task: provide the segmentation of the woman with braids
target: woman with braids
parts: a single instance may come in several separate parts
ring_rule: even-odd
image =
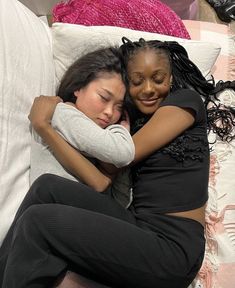
[[[17,221],[6,267],[3,288],[49,287],[61,273],[69,269],[89,278],[113,287],[142,288],[186,288],[193,280],[200,268],[203,260],[205,243],[204,234],[205,207],[208,197],[209,151],[207,133],[212,129],[223,141],[231,141],[234,137],[233,131],[234,125],[234,109],[217,104],[216,93],[223,88],[223,83],[218,87],[204,78],[197,67],[190,61],[184,48],[175,42],[145,41],[141,39],[135,43],[123,37],[123,44],[120,48],[123,55],[129,81],[129,102],[128,111],[130,116],[135,147],[135,158],[131,166],[133,177],[133,201],[127,210],[120,206],[112,199],[103,196],[87,186],[57,176],[47,175],[41,176],[32,186],[29,192],[27,207]],[[234,89],[234,82],[225,84]]]

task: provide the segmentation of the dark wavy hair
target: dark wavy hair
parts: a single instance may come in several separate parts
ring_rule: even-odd
[[[62,78],[62,79],[58,88],[57,95],[61,97],[65,103],[67,101],[75,103],[76,99],[74,92],[88,85],[92,81],[98,78],[102,77],[102,73],[108,72],[109,73],[115,73],[120,74],[124,84],[127,85],[126,75],[124,67],[122,54],[120,52],[118,47],[105,47],[86,54],[81,57],[74,62],[68,69]]]
[[[208,80],[204,77],[198,67],[189,59],[188,54],[184,47],[175,41],[164,41],[154,40],[146,41],[142,38],[137,41],[133,42],[124,36],[122,39],[123,44],[120,46],[120,50],[123,56],[126,69],[129,61],[135,54],[141,50],[154,49],[157,54],[163,53],[168,58],[173,79],[172,80],[172,85],[171,92],[183,88],[187,88],[195,90],[203,97],[207,114],[208,132],[212,131],[218,135],[221,140],[229,142],[235,138],[234,132],[235,120],[235,107],[229,107],[221,104],[217,96],[217,93],[227,88],[233,89],[235,92],[235,81],[225,81],[227,82],[219,81],[216,85],[212,76],[210,80]],[[135,109],[130,97],[128,97],[129,106],[132,107],[129,111],[133,118],[138,118],[141,114],[137,111],[133,112]],[[221,125],[217,125],[218,121],[220,121]]]

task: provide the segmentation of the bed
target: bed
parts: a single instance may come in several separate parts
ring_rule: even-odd
[[[104,46],[108,44],[120,43],[121,36],[125,35],[133,40],[142,37],[149,39],[157,38],[161,40],[173,39],[179,41],[187,50],[191,59],[198,65],[203,74],[208,78],[212,73],[216,80],[235,80],[235,36],[230,29],[229,25],[191,20],[184,20],[183,22],[192,40],[145,31],[135,31],[128,28],[108,26],[88,26],[60,23],[55,23],[52,27],[48,27],[47,18],[39,18],[36,14],[41,15],[46,14],[51,7],[47,2],[46,6],[37,6],[38,1],[22,1],[26,5],[30,4],[33,12],[20,2],[16,0],[0,0],[0,104],[0,150],[0,245],[18,207],[29,187],[30,152],[31,132],[27,116],[35,95],[55,95],[56,86],[66,68],[80,55],[85,51],[94,49],[98,46]],[[225,144],[218,141],[212,146],[209,191],[209,200],[207,205],[206,224],[206,237],[207,241],[206,252],[202,268],[190,288],[233,288],[235,284],[235,179],[234,175],[235,155],[235,143]],[[58,286],[68,288],[105,287],[73,274],[69,273]],[[235,106],[235,93],[228,89],[220,95],[222,101]],[[209,138],[213,141],[215,136],[211,133]],[[55,5],[56,0],[49,3]]]

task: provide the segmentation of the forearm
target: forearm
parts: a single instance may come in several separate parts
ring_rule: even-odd
[[[52,121],[52,125],[64,138],[67,142],[80,151],[87,154],[92,157],[104,162],[113,164],[117,167],[122,167],[127,165],[134,159],[134,145],[131,137],[127,129],[120,125],[112,125],[105,129],[103,129],[96,124],[80,111],[70,106],[63,103],[56,108]]]
[[[44,123],[39,127],[37,127],[37,132],[49,146],[53,152],[54,155],[61,165],[65,167],[69,172],[77,177],[84,183],[95,189],[96,191],[101,192],[105,190],[111,183],[111,179],[106,175],[105,175],[98,169],[87,159],[70,145],[52,128],[50,124]]]
[[[183,109],[179,107],[173,106],[165,106],[159,108],[151,118],[138,132],[133,135],[133,139],[135,144],[135,158],[132,164],[134,164],[142,160],[169,143],[177,137],[192,125],[193,125],[195,119],[190,109]]]
[[[116,167],[112,164],[107,163],[99,161],[99,162],[98,166],[100,171],[112,179],[116,177],[116,175],[124,168],[118,168]]]

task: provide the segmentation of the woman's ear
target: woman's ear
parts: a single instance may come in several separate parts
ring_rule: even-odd
[[[80,91],[78,90],[77,89],[74,93],[75,98],[76,97],[79,97]]]
[[[172,91],[173,83],[173,78],[171,74],[170,81],[170,91]]]

